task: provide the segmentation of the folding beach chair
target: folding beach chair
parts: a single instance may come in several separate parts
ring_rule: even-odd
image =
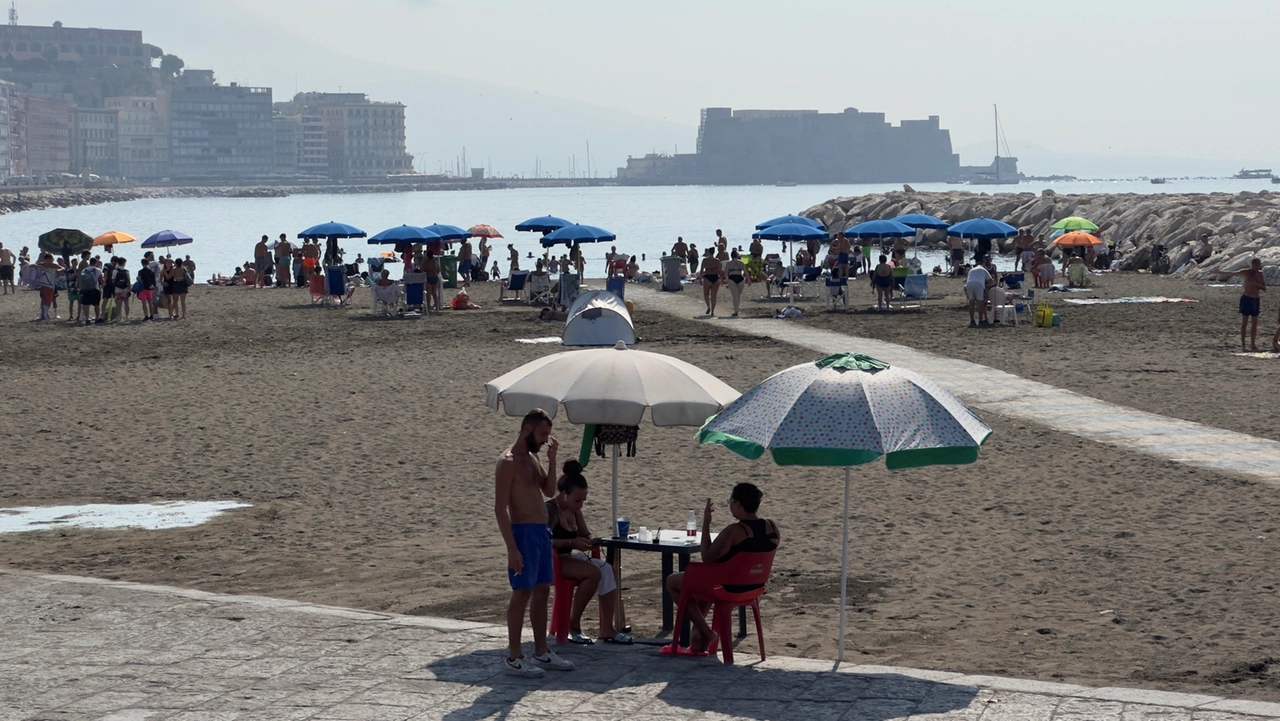
[[[373,303],[373,309],[375,313],[385,315],[389,317],[394,316],[399,309],[399,305],[401,289],[398,283],[383,287],[375,283],[371,288]]]
[[[327,266],[325,270],[326,286],[326,296],[324,301],[326,305],[344,305],[347,298],[346,269],[343,265]]]
[[[404,304],[405,310],[416,309],[421,313],[426,313],[425,292],[426,274],[420,272],[406,273],[403,280],[404,286]]]
[[[800,288],[799,296],[803,297],[818,297],[817,286],[818,282],[822,280],[823,269],[819,267],[804,268],[799,270]]]
[[[828,278],[825,282],[826,292],[826,297],[825,301],[827,310],[835,310],[838,306],[846,310],[849,308],[849,303],[848,280],[845,278],[839,278],[834,280]]]
[[[536,305],[549,306],[552,304],[551,293],[551,282],[549,274],[537,275],[535,274],[530,276],[527,285],[528,289],[527,294],[530,305]]]
[[[530,275],[530,271],[512,271],[507,279],[500,284],[500,291],[499,302],[506,300],[505,295],[508,291],[513,292],[513,300],[520,300],[520,294],[525,291],[526,284]]]
[[[566,273],[561,275],[560,284],[560,291],[557,303],[564,308],[570,308],[579,295],[581,284],[581,276],[574,273]]]
[[[924,274],[906,275],[903,280],[902,298],[916,300],[925,301],[929,298],[929,276]]]

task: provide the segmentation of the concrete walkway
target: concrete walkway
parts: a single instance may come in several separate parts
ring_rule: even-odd
[[[1116,405],[975,363],[936,355],[898,344],[807,327],[785,320],[718,317],[706,321],[745,334],[767,337],[812,349],[820,355],[855,351],[919,372],[950,390],[973,407],[1032,422],[1094,441],[1107,443],[1200,468],[1241,474],[1280,486],[1280,442]],[[628,285],[628,297],[644,307],[687,318],[704,318],[705,310],[700,289],[689,287],[678,293],[662,293],[654,286]],[[732,313],[726,290],[721,292],[719,311]]]
[[[580,668],[529,681],[502,674],[506,629],[484,624],[367,612],[288,601],[0,569],[0,720],[207,721],[239,719],[322,720],[624,719],[628,721],[753,719],[763,721],[889,721],[895,719],[989,721],[1238,721],[1280,717],[1280,704],[1114,687],[1100,688],[900,668],[846,665],[836,670],[830,662],[773,657],[766,662],[727,667],[709,659],[663,659],[653,647],[575,646],[560,649]]]

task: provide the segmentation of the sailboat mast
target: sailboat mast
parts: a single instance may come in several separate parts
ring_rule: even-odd
[[[1000,165],[999,131],[998,110],[998,106],[993,103],[993,110],[995,130],[995,154],[996,176],[997,182],[1000,178],[1000,174],[1001,170]]]

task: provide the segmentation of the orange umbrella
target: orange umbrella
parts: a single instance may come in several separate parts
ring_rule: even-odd
[[[1081,231],[1066,233],[1055,240],[1053,244],[1064,247],[1085,247],[1102,245],[1104,241],[1089,233]]]
[[[503,238],[502,234],[493,226],[486,224],[478,224],[468,229],[468,231],[473,237],[492,238]]]
[[[125,243],[134,242],[138,239],[126,233],[115,231],[110,231],[95,238],[93,242],[93,246],[112,246]]]
[[[393,252],[384,252],[380,254],[380,257],[387,260],[387,262],[399,262],[398,256]]]

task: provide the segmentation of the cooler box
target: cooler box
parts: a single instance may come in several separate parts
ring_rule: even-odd
[[[458,286],[458,259],[456,255],[448,255],[440,257],[440,266],[443,279],[443,288],[450,289],[456,289]]]
[[[682,286],[680,272],[680,268],[682,264],[682,259],[677,256],[665,256],[661,258],[662,278],[661,290],[666,291],[682,291]]]

